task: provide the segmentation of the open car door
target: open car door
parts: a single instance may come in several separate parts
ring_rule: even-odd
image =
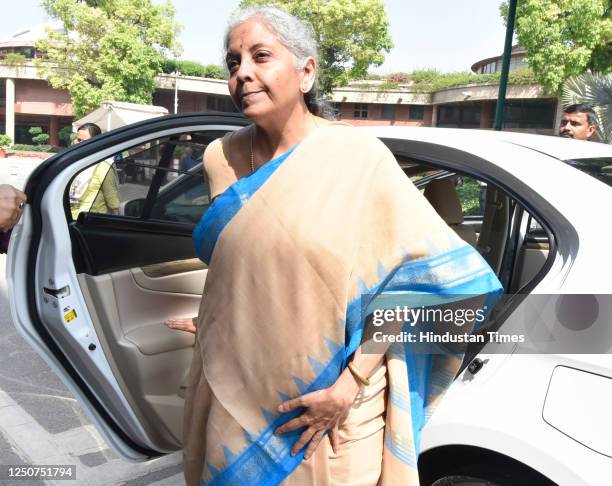
[[[163,117],[115,130],[74,147],[48,160],[33,173],[26,187],[28,203],[18,226],[13,230],[7,270],[12,317],[21,333],[74,393],[110,446],[126,459],[145,460],[181,449],[185,381],[191,360],[194,337],[188,333],[170,330],[163,323],[167,318],[197,316],[207,269],[196,256],[190,237],[194,227],[208,206],[209,197],[201,162],[207,143],[247,123],[241,116],[193,114]],[[86,184],[97,176],[99,166],[105,175],[95,188]]]

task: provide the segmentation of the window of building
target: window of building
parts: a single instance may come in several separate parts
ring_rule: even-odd
[[[527,65],[523,57],[512,57],[510,63],[509,69],[512,71],[520,69],[523,69],[527,67]]]
[[[32,47],[9,47],[0,49],[0,59],[4,59],[7,54],[19,54],[23,55],[27,59],[33,59],[35,56],[35,49]]]
[[[541,129],[550,129],[554,128],[555,107],[553,101],[533,101],[520,100],[516,101],[510,101],[506,102],[504,113],[504,128],[510,128]]]
[[[480,128],[480,119],[481,107],[478,105],[469,105],[467,106],[440,106],[438,109],[438,119],[437,126],[439,127],[456,128]]]
[[[340,118],[341,114],[342,106],[342,104],[338,102],[332,102],[331,105],[332,116],[335,118]]]
[[[362,118],[368,118],[368,104],[362,103],[355,103],[354,106],[354,117],[355,119]]]
[[[34,54],[35,51],[33,47],[17,47],[13,49],[15,53],[21,54],[27,58],[28,59],[32,59],[35,57]]]
[[[421,105],[411,105],[409,108],[409,119],[412,120],[423,120],[425,107]]]
[[[236,113],[238,111],[230,97],[219,96],[211,95],[206,95],[206,105],[207,111],[224,112]]]
[[[396,105],[382,104],[381,118],[384,120],[394,120],[396,116]]]
[[[481,68],[481,72],[482,74],[486,74],[495,73],[497,69],[497,62],[493,61],[482,66]]]

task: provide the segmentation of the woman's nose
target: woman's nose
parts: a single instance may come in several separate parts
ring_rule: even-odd
[[[238,69],[236,73],[237,78],[241,81],[253,81],[253,64],[250,60],[246,59],[241,62]]]

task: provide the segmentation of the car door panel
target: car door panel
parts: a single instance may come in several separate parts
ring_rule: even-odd
[[[207,269],[207,265],[202,262],[199,258],[192,258],[194,259],[179,260],[157,264],[148,265],[141,268],[142,273],[148,277],[155,278],[173,275],[179,273],[191,272],[201,270]]]
[[[129,393],[133,407],[149,436],[154,438],[156,446],[165,450],[173,450],[180,447],[181,431],[175,416],[182,416],[183,399],[179,395],[180,385],[184,380],[191,360],[194,337],[187,333],[172,331],[163,324],[164,319],[173,315],[189,315],[197,312],[200,299],[199,295],[151,291],[143,289],[136,284],[130,270],[97,276],[79,275],[81,289],[86,297],[88,308],[98,334],[103,337],[105,344],[105,353],[120,374],[125,386],[125,394]]]
[[[189,271],[184,271],[163,275],[154,274],[154,276],[147,274],[143,268],[135,268],[130,269],[133,279],[140,288],[149,290],[185,294],[193,294],[201,297],[204,282],[206,277],[206,268],[201,268]]]
[[[207,269],[194,262],[195,254],[191,238],[193,223],[174,221],[146,221],[124,216],[88,214],[72,223],[68,195],[70,184],[77,173],[102,160],[112,160],[113,154],[160,137],[171,137],[196,130],[219,134],[246,124],[244,118],[231,116],[183,115],[136,124],[93,139],[56,156],[40,166],[27,184],[28,208],[21,222],[27,229],[14,231],[10,270],[23,278],[12,278],[11,303],[19,329],[65,381],[86,409],[108,443],[121,455],[132,460],[146,460],[180,448],[184,382],[192,358],[193,335],[168,329],[162,322],[169,316],[196,316]]]

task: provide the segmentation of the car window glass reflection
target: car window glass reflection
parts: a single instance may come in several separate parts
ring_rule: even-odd
[[[69,188],[70,206],[72,218],[79,221],[79,214],[105,214],[132,218],[158,220],[191,224],[197,224],[210,202],[202,164],[203,155],[208,143],[223,134],[216,131],[187,133],[176,136],[157,139],[150,142],[129,148],[83,170],[74,177]]]

